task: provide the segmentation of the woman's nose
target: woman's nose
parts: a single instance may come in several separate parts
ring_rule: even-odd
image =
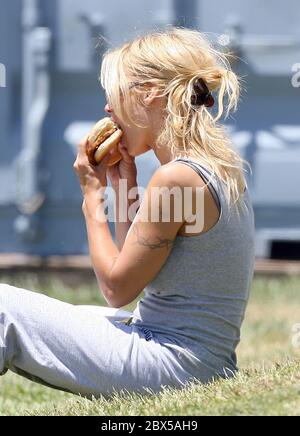
[[[112,109],[110,108],[109,104],[106,104],[105,109],[106,112],[110,114],[112,113]]]

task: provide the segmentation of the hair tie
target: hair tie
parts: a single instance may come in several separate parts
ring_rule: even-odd
[[[207,107],[211,107],[213,106],[215,102],[214,98],[208,88],[206,84],[202,78],[199,78],[195,81],[194,86],[194,91],[191,100],[192,105],[197,106],[205,105]]]

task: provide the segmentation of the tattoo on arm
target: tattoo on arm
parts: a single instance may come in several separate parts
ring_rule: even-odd
[[[137,243],[143,246],[145,246],[153,250],[162,248],[166,247],[168,249],[167,250],[171,248],[174,242],[174,240],[167,239],[163,239],[158,237],[155,238],[159,241],[155,243],[150,241],[148,237],[148,239],[143,237],[140,233],[137,225],[136,222],[133,226],[133,231],[137,238]]]

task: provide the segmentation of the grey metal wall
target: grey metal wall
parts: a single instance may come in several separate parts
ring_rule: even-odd
[[[218,0],[144,0],[116,1],[108,3],[103,0],[50,0],[12,0],[8,2],[1,0],[0,5],[0,63],[6,67],[6,87],[0,90],[0,252],[21,252],[44,255],[57,254],[79,254],[88,252],[85,226],[81,211],[81,192],[72,167],[78,142],[96,120],[104,116],[105,98],[98,81],[101,53],[111,44],[118,44],[147,30],[168,24],[191,26],[208,33],[225,48],[234,48],[243,60],[234,67],[243,75],[247,89],[238,111],[227,123],[236,146],[253,167],[253,177],[250,185],[255,205],[257,233],[257,256],[270,255],[270,241],[295,239],[300,241],[300,154],[299,87],[292,87],[293,66],[300,62],[300,3],[295,0],[282,1]],[[137,158],[140,185],[146,186],[158,163],[152,152]],[[102,34],[107,42],[96,49],[96,36]]]

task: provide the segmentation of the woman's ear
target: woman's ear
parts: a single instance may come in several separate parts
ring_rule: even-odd
[[[144,98],[144,103],[146,106],[150,106],[153,102],[154,101],[158,98],[159,94],[159,92],[158,88],[154,87],[152,87],[148,89]]]

